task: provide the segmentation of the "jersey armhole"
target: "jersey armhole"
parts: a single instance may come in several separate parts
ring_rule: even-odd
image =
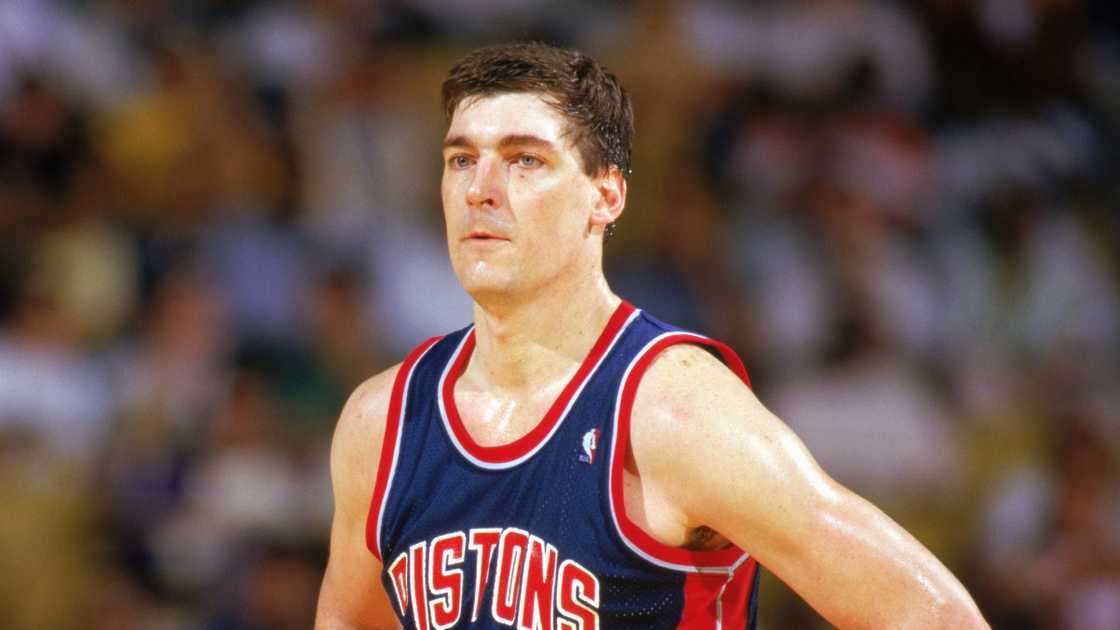
[[[715,573],[731,575],[750,558],[748,554],[736,546],[714,551],[694,551],[671,546],[657,540],[630,519],[625,509],[623,474],[626,453],[629,447],[632,409],[641,379],[659,353],[672,345],[693,344],[718,352],[721,359],[750,388],[750,382],[744,364],[730,347],[712,339],[691,333],[679,332],[666,332],[651,340],[632,360],[623,377],[615,405],[609,479],[609,493],[611,516],[617,532],[630,550],[651,563],[664,568],[691,573]]]
[[[406,397],[415,367],[424,354],[443,337],[434,337],[426,341],[411,352],[402,364],[395,377],[387,413],[376,478],[367,518],[365,535],[367,548],[378,560],[383,562],[381,550],[381,532],[386,500],[395,474],[399,451],[400,433],[406,411]]]

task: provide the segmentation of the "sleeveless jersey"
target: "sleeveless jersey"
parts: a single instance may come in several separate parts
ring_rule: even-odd
[[[623,469],[629,438],[630,416],[639,381],[657,354],[671,344],[688,343],[710,348],[749,385],[743,364],[725,344],[666,325],[623,301],[578,370],[541,421],[525,437],[501,446],[481,446],[471,438],[456,408],[452,391],[475,346],[472,326],[422,344],[401,365],[392,392],[378,472],[366,528],[367,548],[383,562],[382,582],[404,627],[425,630],[456,627],[540,629],[544,630],[754,628],[758,581],[757,563],[738,547],[700,553],[662,544],[636,525],[624,511]]]

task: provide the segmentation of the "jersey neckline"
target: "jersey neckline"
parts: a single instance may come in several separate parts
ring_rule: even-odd
[[[526,435],[506,444],[487,446],[478,444],[469,433],[458,411],[454,398],[454,386],[463,373],[475,346],[475,331],[473,327],[467,332],[448,361],[440,378],[438,399],[441,415],[450,440],[465,458],[481,468],[498,469],[509,468],[524,462],[541,448],[556,431],[584,387],[629,323],[636,317],[639,311],[626,300],[622,300],[582,363],[540,421]]]

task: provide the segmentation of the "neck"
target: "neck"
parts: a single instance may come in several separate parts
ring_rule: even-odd
[[[602,273],[583,275],[584,281],[565,287],[552,287],[537,294],[516,300],[506,298],[475,303],[475,324],[476,346],[464,377],[486,385],[510,391],[531,391],[572,374],[592,347],[621,301],[609,288]]]

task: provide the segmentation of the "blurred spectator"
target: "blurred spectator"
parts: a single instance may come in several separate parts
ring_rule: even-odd
[[[1057,428],[1056,468],[1047,470],[1028,463],[1007,475],[984,518],[983,529],[983,561],[992,594],[994,620],[1019,625],[1029,620],[1044,627],[1100,629],[1114,627],[1120,622],[1120,511],[1120,493],[1117,484],[1115,455],[1085,421],[1071,418]]]
[[[800,377],[774,388],[770,405],[801,437],[824,468],[846,485],[857,487],[875,503],[886,506],[897,506],[920,495],[925,503],[945,501],[959,490],[960,446],[955,428],[922,375],[902,358],[891,353],[884,334],[868,315],[853,314],[834,354],[831,367],[813,378]]]
[[[238,583],[227,606],[205,626],[211,630],[231,630],[284,629],[299,630],[313,625],[323,560],[311,551],[297,546],[266,541],[256,553],[250,553],[248,561],[240,569]]]
[[[29,431],[51,457],[70,458],[83,464],[92,464],[105,445],[111,416],[111,394],[109,384],[97,360],[82,353],[76,341],[76,324],[51,296],[29,289],[18,301],[0,331],[0,426],[5,430]]]
[[[320,458],[305,470],[289,457],[283,433],[277,425],[276,401],[259,374],[243,370],[237,376],[228,398],[215,418],[200,458],[191,468],[183,481],[184,495],[176,511],[153,533],[157,567],[163,582],[179,590],[211,592],[229,568],[238,548],[260,534],[282,539],[322,530],[327,520],[316,484],[318,467],[326,465],[325,458]]]
[[[0,423],[0,497],[6,516],[0,520],[0,609],[3,613],[5,627],[21,630],[37,628],[77,628],[82,624],[85,608],[98,581],[98,539],[89,537],[94,525],[95,497],[90,487],[83,483],[86,473],[64,463],[47,443],[32,430]],[[0,370],[0,382],[8,375]]]

